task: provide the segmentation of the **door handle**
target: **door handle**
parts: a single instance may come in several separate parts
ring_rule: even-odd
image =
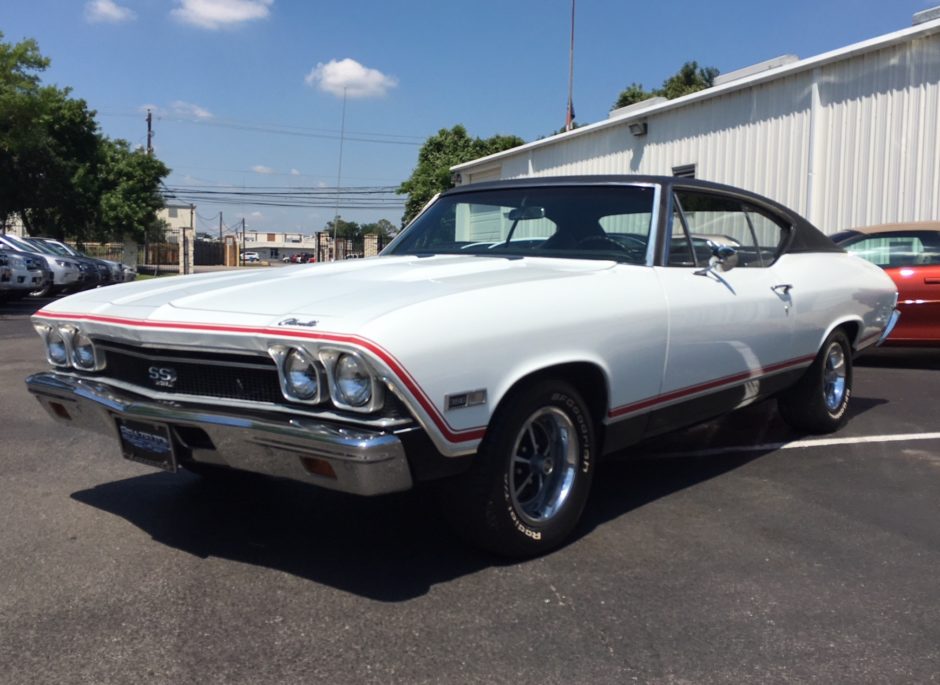
[[[780,284],[772,286],[772,290],[779,295],[785,296],[789,295],[790,290],[794,288],[792,284]]]
[[[930,285],[940,285],[940,277],[925,277],[924,279],[924,283]]]

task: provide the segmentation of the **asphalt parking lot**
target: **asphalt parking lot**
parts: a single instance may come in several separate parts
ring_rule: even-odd
[[[640,450],[636,460],[602,466],[584,523],[572,544],[542,559],[510,564],[472,551],[453,538],[423,491],[366,500],[260,478],[219,488],[187,474],[169,475],[120,459],[115,445],[94,435],[71,432],[48,419],[23,386],[23,377],[46,366],[27,316],[41,301],[0,305],[0,659],[0,683],[140,683],[440,683],[919,683],[940,681],[940,395],[940,351],[881,351],[858,361],[849,426],[824,440],[791,434],[774,416],[772,402],[748,408],[724,420],[683,432]]]

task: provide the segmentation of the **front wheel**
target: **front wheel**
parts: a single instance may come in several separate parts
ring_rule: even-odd
[[[515,391],[505,399],[495,414],[469,471],[445,483],[442,503],[449,517],[461,533],[479,546],[504,556],[529,557],[545,553],[561,545],[573,531],[584,509],[594,472],[596,451],[591,416],[580,394],[569,384],[559,381],[541,381]]]
[[[847,410],[851,392],[853,376],[851,344],[843,330],[837,329],[825,341],[813,363],[794,387],[778,396],[778,408],[785,421],[794,429],[814,433],[831,433],[842,427],[847,422]]]

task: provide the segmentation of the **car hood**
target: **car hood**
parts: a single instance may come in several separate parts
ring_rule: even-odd
[[[381,257],[332,263],[244,269],[191,276],[169,277],[111,286],[74,295],[49,306],[58,314],[105,314],[109,316],[172,321],[199,321],[215,323],[250,323],[256,325],[276,324],[288,317],[316,319],[320,326],[336,330],[353,330],[392,311],[427,301],[473,291],[543,280],[576,277],[611,269],[615,263],[608,261],[533,258],[513,259],[455,255],[440,255],[425,257]]]

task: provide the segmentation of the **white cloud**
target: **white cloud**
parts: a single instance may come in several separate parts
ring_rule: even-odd
[[[301,174],[302,173],[298,170],[294,168],[293,167],[290,171],[290,175],[295,176],[300,176]]]
[[[351,98],[383,97],[388,90],[397,86],[398,82],[396,78],[384,74],[376,69],[368,68],[349,57],[342,60],[332,60],[326,64],[320,63],[305,77],[305,82],[310,86],[332,94],[341,98],[344,94]]]
[[[264,217],[263,213],[259,211],[254,211],[249,214],[250,219],[251,218],[256,219],[260,219]]]
[[[114,0],[89,0],[85,5],[85,16],[86,20],[92,23],[104,22],[109,23],[118,23],[134,19],[137,15],[131,9],[117,4]]]
[[[171,11],[171,15],[181,22],[201,28],[212,30],[233,26],[249,21],[268,18],[274,0],[177,0],[179,6]]]
[[[262,165],[256,165],[251,168],[255,173],[265,175],[270,175],[275,173],[274,170],[270,167]]]
[[[182,101],[175,101],[170,104],[172,114],[180,117],[201,120],[210,119],[214,117],[211,112],[204,108],[195,104]]]

